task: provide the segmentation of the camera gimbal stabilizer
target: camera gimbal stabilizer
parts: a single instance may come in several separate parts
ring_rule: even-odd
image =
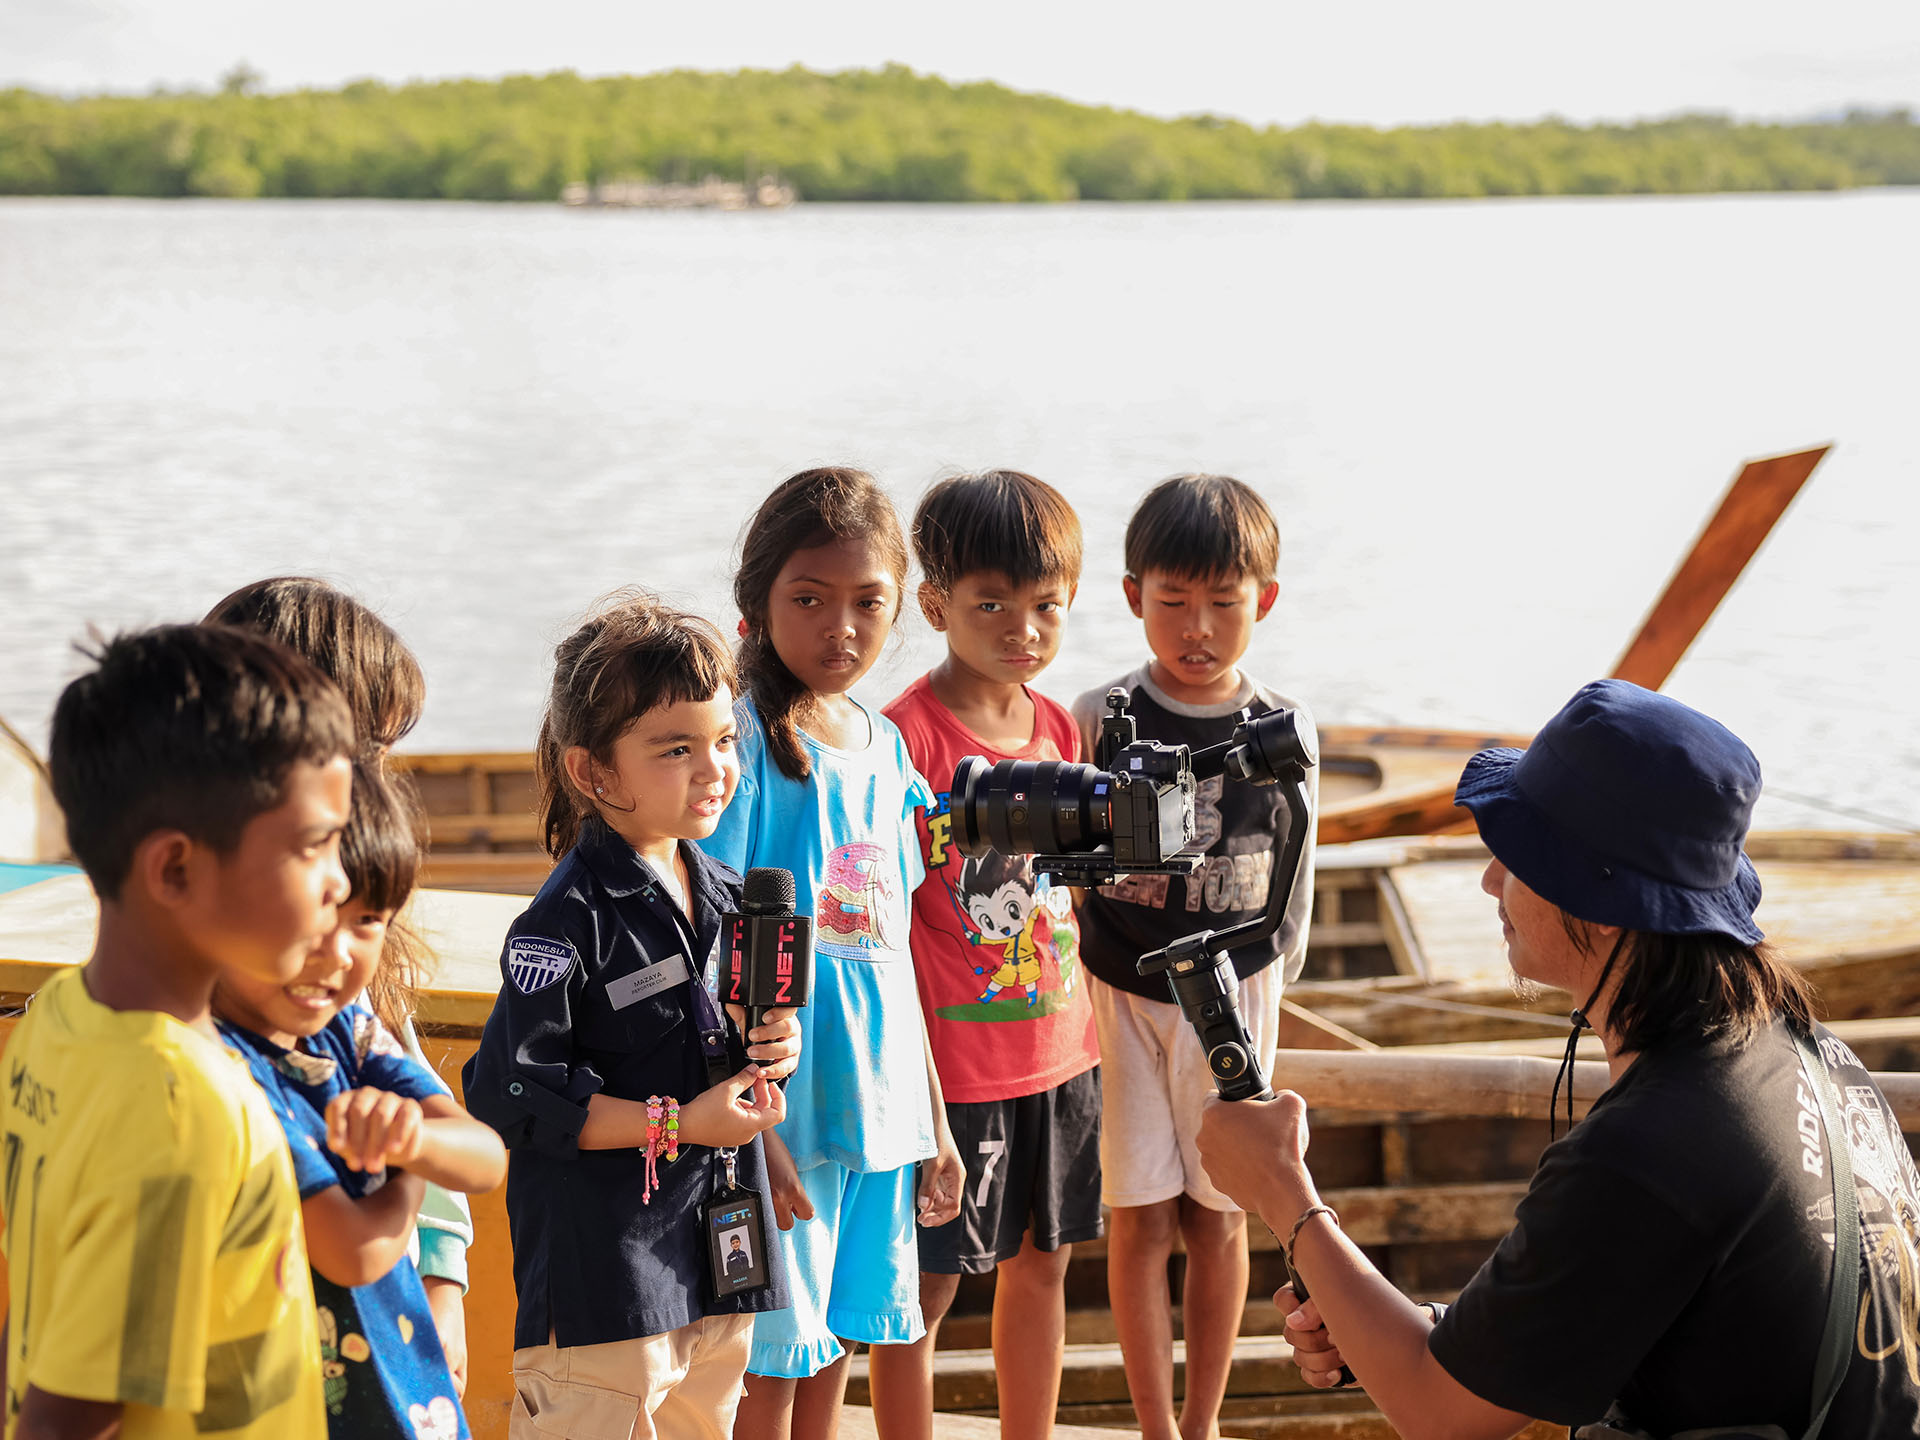
[[[1165,973],[1174,998],[1199,1037],[1221,1097],[1243,1099],[1268,1093],[1239,1013],[1231,948],[1271,938],[1281,927],[1308,840],[1307,770],[1319,763],[1313,737],[1299,725],[1294,710],[1278,710],[1242,721],[1229,741],[1197,751],[1138,738],[1125,691],[1116,687],[1108,696],[1094,765],[1004,760],[990,767],[981,756],[964,757],[957,768],[951,792],[954,841],[964,854],[1032,855],[1034,869],[1070,886],[1099,886],[1130,874],[1193,874],[1200,858],[1182,851],[1193,842],[1196,780],[1222,774],[1246,783],[1283,785],[1291,821],[1270,879],[1266,911],[1260,918],[1221,930],[1192,934],[1138,960],[1140,974]]]
[[[1270,879],[1266,910],[1261,917],[1218,931],[1201,931],[1141,957],[1136,966],[1141,975],[1163,973],[1187,1020],[1196,1032],[1220,1097],[1230,1100],[1270,1097],[1237,1003],[1237,976],[1229,954],[1233,948],[1266,940],[1279,931],[1303,860],[1310,823],[1305,773],[1319,760],[1311,735],[1300,732],[1293,710],[1279,710],[1241,724],[1230,741],[1192,753],[1189,767],[1196,780],[1224,773],[1250,784],[1280,783],[1286,796],[1290,823]]]

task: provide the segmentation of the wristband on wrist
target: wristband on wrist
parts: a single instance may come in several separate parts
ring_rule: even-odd
[[[1283,1251],[1289,1271],[1297,1273],[1294,1258],[1295,1243],[1303,1227],[1315,1216],[1324,1214],[1329,1217],[1335,1226],[1339,1228],[1340,1222],[1337,1212],[1331,1207],[1323,1204],[1316,1204],[1303,1211],[1293,1224],[1283,1245]]]

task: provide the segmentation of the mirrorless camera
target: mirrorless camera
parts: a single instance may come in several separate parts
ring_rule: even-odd
[[[1194,799],[1197,780],[1223,774],[1242,783],[1283,785],[1291,819],[1273,871],[1264,915],[1220,931],[1200,931],[1138,960],[1140,974],[1165,973],[1173,996],[1197,1034],[1222,1098],[1240,1099],[1269,1093],[1238,1008],[1232,949],[1268,939],[1280,929],[1309,837],[1306,772],[1319,762],[1314,740],[1291,709],[1244,718],[1229,741],[1199,751],[1139,739],[1123,688],[1109,691],[1094,763],[1004,761],[990,765],[982,756],[963,757],[956,770],[950,800],[955,842],[965,854],[1032,855],[1034,869],[1063,884],[1087,887],[1109,884],[1128,874],[1193,874],[1201,858],[1186,851],[1195,838]]]

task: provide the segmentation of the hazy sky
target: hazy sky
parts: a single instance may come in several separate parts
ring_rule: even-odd
[[[1189,0],[1185,5],[1012,0],[935,4],[904,0],[748,0],[663,4],[645,0],[440,0],[0,0],[0,82],[70,92],[208,84],[239,59],[264,72],[270,88],[336,84],[361,75],[392,79],[575,69],[587,74],[803,65],[831,69],[899,62],[957,79],[989,78],[1016,87],[1165,114],[1209,110],[1263,122],[1294,123],[1309,117],[1383,123],[1562,115],[1586,121],[1708,109],[1758,116],[1803,116],[1856,104],[1920,104],[1920,5],[1908,0],[1618,0],[1605,4],[1542,0]]]

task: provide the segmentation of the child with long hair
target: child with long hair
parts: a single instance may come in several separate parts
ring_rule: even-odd
[[[432,1071],[408,1057],[377,1017],[359,1001],[382,956],[385,929],[409,896],[417,871],[420,844],[410,807],[365,759],[355,764],[350,817],[341,842],[341,863],[351,890],[336,927],[286,984],[232,970],[216,983],[212,1004],[224,1038],[243,1056],[281,1123],[292,1154],[312,1270],[329,1432],[342,1440],[387,1436],[402,1440],[450,1440],[469,1433],[418,1273],[407,1259],[408,1241],[426,1180],[463,1193],[491,1191],[505,1174],[505,1154],[497,1136],[466,1113]]]
[[[218,601],[205,620],[259,632],[299,653],[335,683],[349,704],[359,754],[379,767],[397,794],[411,798],[412,780],[384,768],[389,752],[419,721],[425,703],[425,679],[415,655],[390,625],[363,603],[323,579],[283,575],[249,583]],[[411,1248],[458,1391],[465,1393],[468,1360],[463,1298],[468,1279],[467,1251],[473,1240],[472,1214],[464,1197],[429,1183],[422,1201]],[[417,1063],[427,1064],[412,1023],[416,990],[424,983],[428,954],[423,942],[397,915],[386,926],[383,952],[365,993],[366,1002]]]
[[[757,1440],[833,1435],[846,1380],[846,1342],[909,1344],[923,1333],[914,1224],[942,1225],[957,1215],[963,1170],[949,1133],[917,996],[908,945],[910,897],[923,876],[915,813],[932,802],[895,726],[848,693],[873,667],[900,611],[908,557],[896,512],[874,478],[856,469],[824,468],[798,473],[776,488],[748,524],[733,592],[741,615],[740,790],[705,848],[740,869],[778,866],[794,873],[797,911],[814,918],[813,994],[800,1014],[804,1049],[787,1090],[787,1118],[767,1144],[773,1199],[793,1282],[794,1307],[758,1319],[739,1425]]]
[[[776,1081],[790,1072],[800,1033],[792,1008],[775,1009],[743,1041],[738,1011],[729,1027],[706,987],[726,914],[740,910],[741,877],[693,847],[717,825],[736,786],[733,661],[713,626],[636,590],[615,596],[561,643],[536,755],[544,834],[557,866],[506,937],[499,995],[465,1079],[468,1100],[506,1138],[511,1154],[508,1198],[517,1297],[510,1438],[631,1435],[632,1440],[724,1440],[732,1433],[755,1315],[786,1304],[784,1269],[767,1248],[768,1193],[759,1136],[786,1113]]]

